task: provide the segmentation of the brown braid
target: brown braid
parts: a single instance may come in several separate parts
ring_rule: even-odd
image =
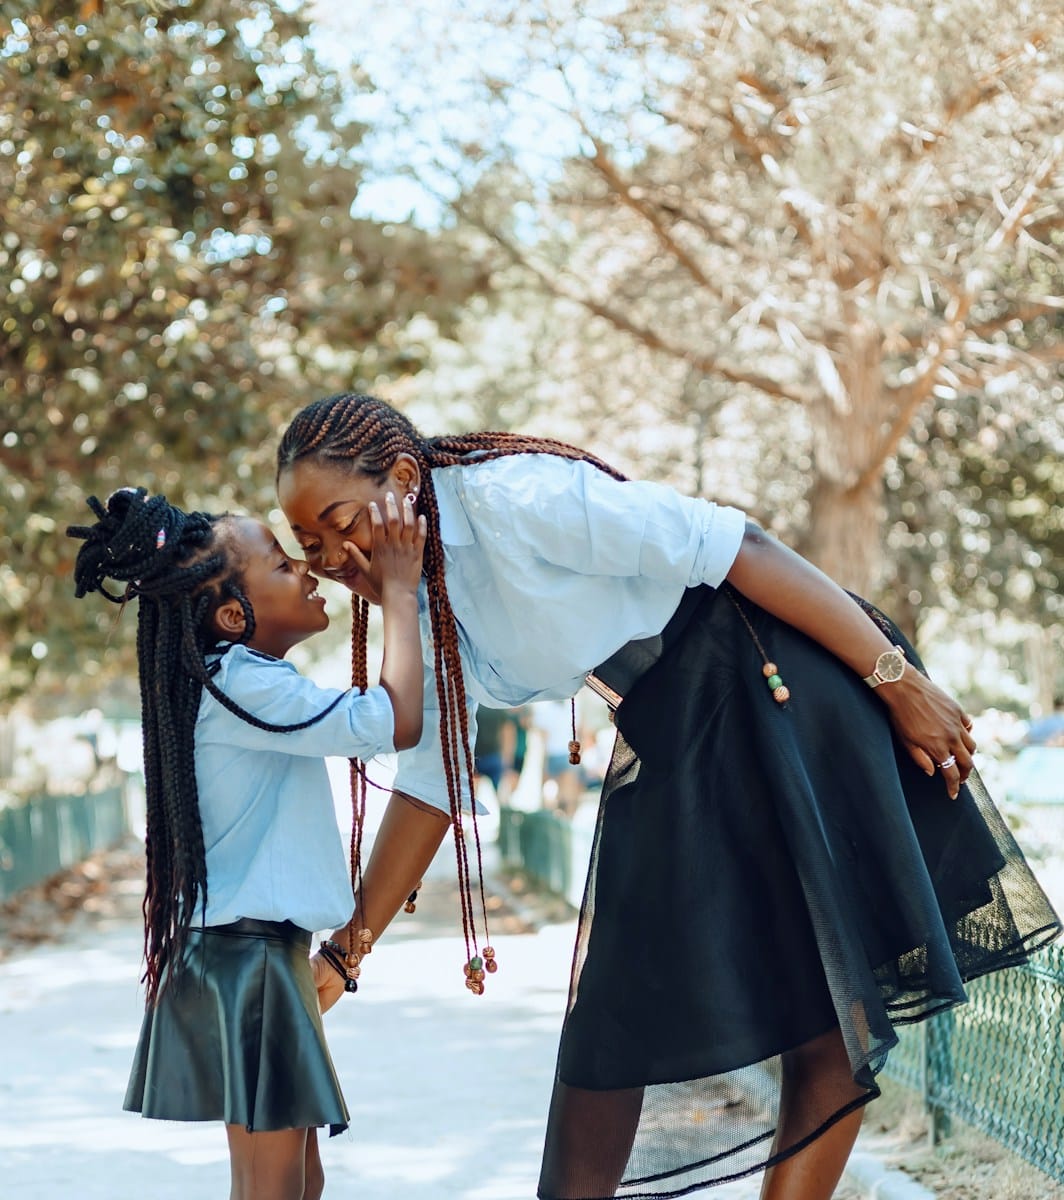
[[[352,886],[357,899],[359,914],[363,911],[361,855],[361,842],[364,825],[367,787],[365,762],[353,757],[349,762],[349,775],[352,803],[352,828],[349,855]],[[352,596],[352,611],[351,675],[353,688],[364,694],[368,686],[367,650],[369,605],[366,600]],[[353,916],[347,927],[348,958],[357,966],[359,956]]]
[[[476,954],[478,946],[461,801],[461,778],[466,778],[472,800],[474,772],[457,625],[448,595],[438,502],[432,480],[432,468],[476,463],[519,454],[548,454],[589,464],[620,481],[626,477],[588,452],[564,442],[504,432],[482,432],[424,438],[405,416],[378,398],[350,393],[324,398],[301,409],[285,432],[278,451],[278,476],[303,459],[338,465],[382,483],[401,453],[414,458],[422,478],[418,506],[426,518],[428,531],[423,570],[426,579],[440,717],[441,749],[453,829],[467,961]],[[357,618],[353,621],[353,670],[359,669],[365,686],[366,625]],[[474,800],[472,805],[474,838],[485,939],[489,940],[480,840]],[[353,828],[352,864],[354,873],[360,872],[358,843],[361,833],[359,802],[352,794],[357,816]],[[484,988],[471,978],[467,982],[475,992]],[[360,787],[364,803],[364,776]]]

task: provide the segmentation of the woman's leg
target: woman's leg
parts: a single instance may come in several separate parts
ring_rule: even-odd
[[[250,1133],[241,1125],[226,1125],[231,1167],[231,1185],[230,1200],[303,1200],[308,1129],[295,1129]]]
[[[623,1177],[638,1126],[643,1100],[643,1088],[636,1088],[607,1091],[592,1091],[556,1084],[548,1122],[548,1131],[538,1194],[560,1200],[569,1197],[613,1197]]]
[[[824,1097],[834,1097],[833,1104],[838,1108],[838,1098],[851,1093],[855,1099],[862,1094],[854,1082],[840,1031],[836,1029],[783,1055],[779,1122],[773,1150],[798,1142],[820,1123],[816,1113],[827,1105]],[[839,1120],[802,1150],[768,1169],[764,1178],[760,1200],[830,1200],[841,1177],[861,1124],[864,1110],[862,1106]]]

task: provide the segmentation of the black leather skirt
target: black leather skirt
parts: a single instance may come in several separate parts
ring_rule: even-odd
[[[123,1108],[151,1118],[175,1121],[216,1121],[243,1126],[250,1132],[328,1126],[334,1135],[348,1126],[349,1116],[328,1050],[308,959],[311,934],[289,922],[242,920],[232,924],[191,930],[180,968],[168,978],[156,1004],[146,1010]]]

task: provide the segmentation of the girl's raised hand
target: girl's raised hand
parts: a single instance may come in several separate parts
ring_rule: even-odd
[[[426,517],[415,515],[412,499],[405,496],[400,507],[394,494],[390,492],[386,495],[384,513],[374,501],[368,506],[373,540],[369,564],[369,577],[376,589],[382,594],[389,586],[396,586],[416,592],[421,577],[422,563],[427,534]]]

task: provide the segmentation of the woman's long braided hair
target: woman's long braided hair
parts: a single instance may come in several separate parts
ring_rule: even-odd
[[[104,506],[95,496],[87,501],[97,519],[94,525],[68,527],[67,534],[85,542],[78,552],[74,575],[77,598],[96,591],[117,605],[138,599],[137,654],[141,701],[147,817],[145,898],[144,903],[146,981],[149,1003],[158,999],[168,963],[179,963],[197,907],[204,911],[208,897],[205,853],[194,764],[194,731],[203,687],[239,718],[270,732],[287,732],[307,727],[323,717],[328,709],[295,726],[275,726],[261,720],[226,696],[214,681],[223,653],[235,643],[221,640],[213,626],[214,613],[226,600],[235,599],[243,609],[246,625],[241,642],[254,636],[254,613],[244,588],[241,557],[231,529],[232,517],[180,510],[142,488],[123,488],[111,495]],[[107,579],[126,585],[121,593],[108,590]]]
[[[426,517],[428,528],[423,570],[426,578],[439,709],[442,757],[452,819],[467,957],[471,963],[478,950],[467,847],[462,823],[461,782],[464,776],[472,797],[474,769],[456,621],[448,595],[438,504],[432,480],[432,469],[485,461],[519,454],[538,453],[587,462],[619,480],[625,476],[580,448],[556,440],[503,432],[482,432],[424,438],[408,418],[378,398],[346,392],[319,400],[300,410],[285,432],[278,450],[278,476],[304,458],[343,467],[381,483],[401,453],[413,457],[422,477],[417,506]],[[352,685],[365,689],[367,604],[356,597],[353,602]],[[361,821],[364,809],[365,777],[363,764],[353,763],[353,785],[360,779],[361,789],[353,788],[354,818],[352,846],[352,881],[359,889]],[[473,804],[473,826],[485,939],[489,941],[481,862],[481,848]]]

